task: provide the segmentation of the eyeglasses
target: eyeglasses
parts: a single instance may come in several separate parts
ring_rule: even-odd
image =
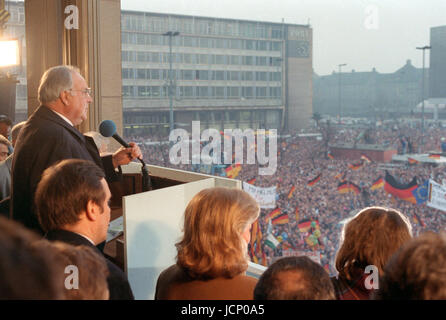
[[[89,95],[91,98],[92,96],[92,89],[90,88],[85,88],[87,89],[79,90],[69,89],[69,91],[78,91],[83,93],[83,95],[86,95],[84,96]]]

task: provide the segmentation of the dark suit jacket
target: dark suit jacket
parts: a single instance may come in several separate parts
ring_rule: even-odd
[[[113,263],[109,260],[105,258],[108,268],[110,274],[107,279],[109,290],[110,296],[110,300],[134,300],[134,297],[128,281],[124,273]],[[99,255],[103,255],[90,241],[83,237],[75,233],[63,230],[55,230],[48,232],[45,236],[48,240],[53,241],[61,241],[73,245],[77,246],[84,245],[93,248]]]
[[[109,182],[119,180],[119,175],[114,169],[111,156],[101,158],[92,138],[85,136],[48,108],[41,105],[31,116],[22,129],[18,138],[13,156],[12,171],[11,210],[11,214],[13,219],[22,223],[27,227],[36,231],[43,235],[43,231],[40,227],[34,207],[34,195],[39,181],[44,170],[58,161],[71,158],[89,160],[95,163],[104,170]]]
[[[253,300],[253,292],[258,280],[254,278],[242,274],[230,279],[222,278],[217,278],[204,281],[192,279],[177,265],[173,265],[161,273],[157,281],[155,296],[155,300]]]

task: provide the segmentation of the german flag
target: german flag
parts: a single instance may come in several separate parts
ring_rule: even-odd
[[[360,192],[360,187],[353,183],[346,181],[339,183],[337,189],[340,194],[342,194],[350,192],[357,194],[361,193]]]
[[[363,162],[361,160],[361,162],[350,164],[349,163],[348,167],[353,170],[357,170],[361,168],[363,166]]]
[[[309,220],[305,220],[298,224],[298,226],[297,226],[300,232],[304,233],[309,231],[311,228],[311,221]]]
[[[366,155],[362,154],[364,155],[361,155],[361,159],[368,163],[371,163],[372,162],[370,158],[369,159]]]
[[[397,198],[416,204],[416,199],[413,194],[412,191],[418,187],[416,176],[410,183],[406,184],[399,183],[393,176],[386,171],[384,188],[386,192],[392,195]]]
[[[225,169],[226,175],[227,177],[232,179],[236,178],[241,170],[241,164],[233,164],[235,165],[230,165]]]
[[[431,153],[433,154],[429,154],[429,158],[434,159],[440,159],[441,155],[439,154]]]
[[[416,223],[423,227],[425,227],[426,226],[422,219],[414,212],[414,214],[413,218],[415,222]]]
[[[256,180],[256,178],[253,178],[249,180],[246,182],[249,184],[255,185],[254,184]]]
[[[342,172],[338,173],[334,178],[336,179],[340,179],[342,176]]]
[[[260,226],[257,219],[252,225],[251,228],[251,232],[250,249],[251,259],[252,257],[253,261],[257,260],[256,255],[256,242],[258,242],[257,244],[261,241],[257,241],[258,234]]]
[[[267,222],[269,219],[273,219],[279,216],[280,214],[281,216],[281,212],[280,208],[277,208],[275,209],[269,213],[266,219]]]
[[[349,182],[345,181],[340,183],[339,182],[337,189],[340,194],[342,194],[350,192],[350,186]]]
[[[313,179],[309,181],[308,180],[307,186],[313,187],[311,186],[315,185],[318,181],[319,182],[321,178],[321,174],[318,175],[318,176]]]
[[[334,160],[334,156],[329,152],[327,155],[328,158],[332,160]]]
[[[359,194],[361,192],[361,188],[355,184],[354,183],[350,183],[350,191],[356,194]]]
[[[372,184],[371,188],[369,189],[373,190],[376,190],[383,187],[385,182],[384,183],[384,179],[381,177],[379,177],[379,178],[375,180]]]
[[[417,164],[420,162],[410,157],[408,157],[408,163],[412,165]]]
[[[288,214],[284,213],[272,219],[272,223],[273,225],[280,224],[286,224],[290,221],[289,220]]]
[[[294,191],[296,190],[295,186],[292,186],[292,187],[289,192],[288,195],[288,199],[290,199],[293,195]]]

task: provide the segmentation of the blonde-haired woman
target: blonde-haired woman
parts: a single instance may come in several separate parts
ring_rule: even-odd
[[[398,211],[390,208],[378,207],[369,207],[362,210],[353,218],[344,225],[341,236],[341,244],[336,256],[335,266],[339,273],[337,277],[332,279],[336,294],[337,300],[367,300],[373,292],[373,287],[376,288],[377,282],[367,288],[369,283],[367,279],[371,274],[370,270],[378,271],[379,275],[372,275],[376,280],[378,276],[382,276],[384,267],[391,257],[401,246],[412,238],[412,228],[409,220],[405,215]]]
[[[253,299],[253,291],[258,280],[245,275],[248,265],[247,245],[250,240],[250,225],[259,217],[259,207],[256,201],[247,193],[241,190],[224,188],[213,188],[203,190],[196,195],[189,203],[185,211],[183,237],[176,245],[178,251],[176,264],[163,271],[158,278],[155,299],[162,299],[203,300],[207,299],[220,300]]]

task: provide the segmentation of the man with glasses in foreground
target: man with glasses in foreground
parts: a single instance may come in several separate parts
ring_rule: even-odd
[[[70,66],[56,66],[47,70],[41,78],[38,93],[38,98],[41,105],[37,109],[30,117],[24,126],[17,142],[12,165],[12,177],[11,214],[13,219],[22,223],[27,227],[43,234],[43,230],[38,222],[33,201],[36,188],[45,169],[60,160],[76,158],[93,161],[97,165],[104,170],[108,182],[119,180],[120,174],[115,169],[137,158],[142,158],[141,151],[135,143],[129,143],[130,148],[121,148],[112,155],[101,157],[92,138],[83,135],[75,127],[87,119],[88,106],[92,101],[91,90],[77,68]]]

